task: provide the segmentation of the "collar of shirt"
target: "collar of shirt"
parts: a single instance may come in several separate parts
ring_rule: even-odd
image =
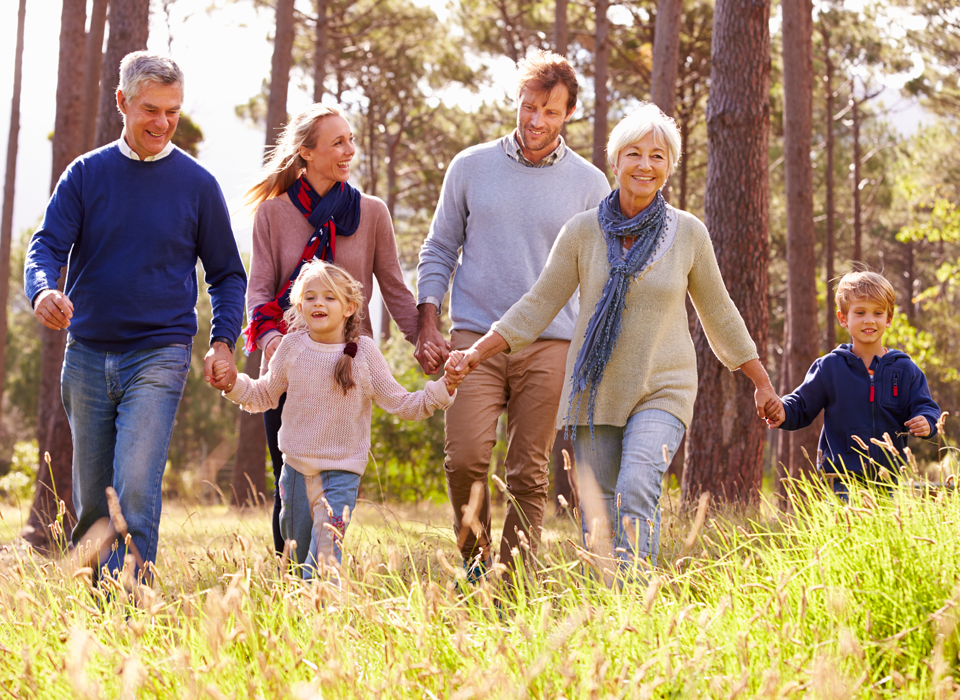
[[[132,160],[148,162],[163,159],[172,153],[175,147],[172,141],[168,142],[162,151],[158,154],[141,159],[137,153],[129,146],[126,139],[124,130],[118,142],[121,153]]]
[[[524,156],[521,148],[516,138],[516,130],[502,138],[502,144],[505,152],[509,157],[525,166],[537,168],[546,167],[556,164],[564,156],[566,148],[563,138],[559,136],[559,143],[557,148],[538,162],[534,163],[529,160]]]

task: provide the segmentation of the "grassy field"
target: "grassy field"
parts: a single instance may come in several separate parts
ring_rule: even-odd
[[[23,519],[20,509],[0,509],[0,675],[0,698],[158,698],[689,698],[693,697],[960,698],[957,682],[960,606],[960,497],[953,493],[917,494],[905,488],[891,497],[855,492],[848,507],[813,492],[796,502],[792,518],[775,517],[771,508],[750,513],[710,512],[701,525],[666,499],[661,567],[644,581],[620,591],[603,586],[605,562],[579,551],[577,531],[568,518],[548,522],[536,579],[510,588],[492,580],[474,588],[462,584],[445,508],[398,509],[362,502],[347,536],[343,591],[281,575],[271,554],[267,511],[167,504],[162,521],[158,581],[134,607],[116,587],[91,588],[87,577],[19,549],[12,540]]]

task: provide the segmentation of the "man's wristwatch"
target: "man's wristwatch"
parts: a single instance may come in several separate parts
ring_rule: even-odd
[[[211,339],[211,346],[217,342],[221,342],[227,345],[232,353],[235,349],[235,343],[226,337],[222,336],[216,336]]]

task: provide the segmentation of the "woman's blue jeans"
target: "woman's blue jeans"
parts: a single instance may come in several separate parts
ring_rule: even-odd
[[[97,351],[83,345],[70,336],[67,343],[61,379],[62,400],[71,428],[73,444],[73,499],[78,521],[71,538],[77,544],[94,522],[109,515],[105,488],[112,486],[117,492],[121,509],[134,545],[145,562],[153,562],[156,556],[161,505],[161,486],[176,415],[190,367],[191,345],[177,345],[118,353]],[[121,544],[100,564],[112,572],[122,569],[126,548]]]
[[[631,566],[637,559],[644,559],[655,565],[658,557],[661,515],[659,504],[664,473],[678,448],[685,431],[682,421],[661,409],[647,409],[632,415],[624,426],[595,425],[593,440],[589,436],[589,430],[581,426],[574,444],[577,468],[581,477],[582,525],[585,543],[589,535],[603,537],[612,527],[614,552],[623,567]]]
[[[355,473],[339,470],[324,471],[312,476],[305,476],[284,463],[278,487],[281,500],[280,527],[284,540],[296,540],[298,545],[298,563],[304,564],[303,573],[304,578],[311,578],[317,569],[319,559],[328,567],[342,562],[342,543],[348,520],[345,516],[345,510],[351,517],[356,505],[361,476]],[[299,553],[309,541],[306,557]]]

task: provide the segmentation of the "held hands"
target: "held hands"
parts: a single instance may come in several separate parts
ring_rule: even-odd
[[[440,371],[448,357],[451,344],[445,340],[437,327],[437,307],[430,303],[424,303],[418,306],[418,337],[414,355],[425,373],[429,375],[435,374]]]
[[[34,308],[35,317],[45,326],[53,330],[61,330],[70,326],[74,308],[70,299],[59,290],[49,289],[43,291],[37,296]]]
[[[213,388],[223,391],[231,391],[236,381],[237,371],[232,352],[227,345],[221,342],[215,342],[208,351],[204,359],[204,378]]]
[[[927,437],[930,433],[930,425],[926,418],[922,416],[916,416],[905,422],[905,426],[913,437]]]
[[[768,429],[776,428],[784,422],[785,418],[785,411],[783,407],[782,401],[773,389],[772,385],[768,385],[762,386],[758,386],[755,392],[755,402],[758,416],[766,421]]]

